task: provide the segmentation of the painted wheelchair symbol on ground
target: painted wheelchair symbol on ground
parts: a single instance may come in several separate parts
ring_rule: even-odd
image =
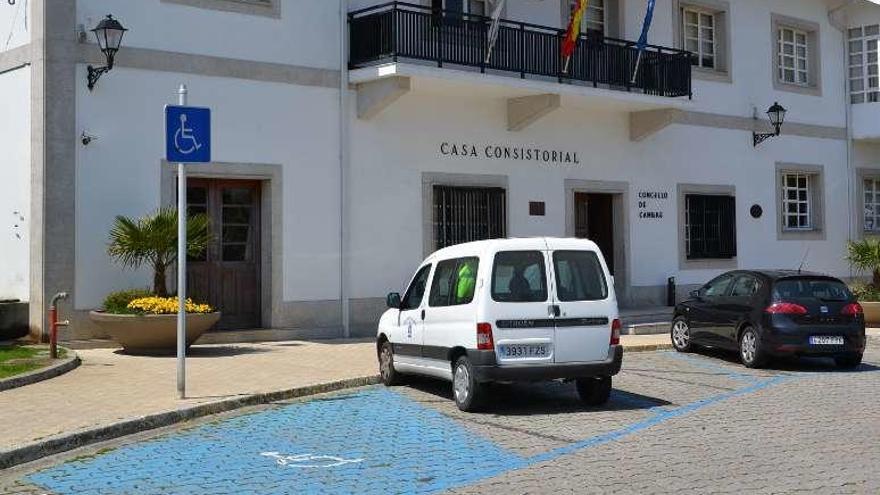
[[[195,495],[221,493],[262,494],[337,494],[436,493],[459,487],[618,440],[670,420],[735,397],[744,396],[797,377],[790,375],[754,376],[702,359],[666,354],[657,357],[668,362],[692,360],[697,367],[709,367],[736,385],[719,393],[717,388],[698,400],[685,404],[631,403],[645,400],[616,389],[608,409],[637,405],[642,412],[638,420],[619,423],[610,430],[552,448],[530,453],[516,452],[477,432],[463,422],[408,397],[408,390],[397,391],[380,387],[285,405],[187,429],[83,459],[75,460],[32,474],[25,480],[58,494],[142,494],[185,493]]]

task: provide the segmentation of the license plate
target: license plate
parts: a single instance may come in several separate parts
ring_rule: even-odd
[[[844,345],[844,338],[840,336],[811,336],[809,340],[811,345]]]
[[[503,345],[499,347],[499,351],[502,357],[507,358],[541,358],[549,356],[549,346],[546,344],[517,344],[513,345]]]

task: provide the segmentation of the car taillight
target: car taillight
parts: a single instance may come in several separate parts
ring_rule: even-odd
[[[477,348],[480,350],[493,350],[494,348],[492,329],[491,323],[477,323]]]
[[[858,303],[852,303],[843,307],[840,314],[847,316],[855,316],[863,314],[863,310],[862,306]]]
[[[780,314],[803,315],[808,313],[807,309],[803,306],[799,304],[786,302],[775,302],[765,309],[765,312],[772,314]]]
[[[620,319],[614,319],[611,326],[611,330],[610,345],[620,345],[620,338],[622,325]]]

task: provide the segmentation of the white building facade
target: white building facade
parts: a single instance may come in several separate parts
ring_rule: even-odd
[[[867,1],[657,0],[648,49],[633,80],[639,33],[645,8],[644,0],[591,0],[582,38],[566,71],[558,46],[568,16],[569,0],[507,0],[497,41],[490,53],[487,18],[495,4],[471,0],[425,0],[411,4],[358,0],[17,0],[0,8],[0,258],[0,297],[29,301],[32,334],[42,333],[49,298],[58,291],[71,292],[69,338],[101,337],[87,316],[110,291],[150,285],[150,273],[119,268],[107,255],[108,233],[116,215],[139,216],[175,202],[175,165],[164,163],[163,105],[176,103],[178,85],[187,84],[190,104],[213,108],[213,163],[190,166],[189,205],[210,215],[215,239],[205,256],[189,264],[190,293],[216,304],[224,313],[221,329],[275,328],[279,336],[331,336],[372,334],[387,292],[402,290],[421,258],[441,246],[485,237],[582,236],[596,240],[613,266],[620,301],[630,307],[666,304],[667,279],[674,276],[679,295],[730,268],[806,268],[844,277],[853,276],[844,258],[846,242],[880,230],[880,88],[878,70],[880,6]],[[113,68],[88,90],[87,65],[103,65],[104,58],[89,31],[109,12],[128,28]],[[754,146],[753,133],[772,132],[765,111],[776,101],[788,110],[781,134]]]

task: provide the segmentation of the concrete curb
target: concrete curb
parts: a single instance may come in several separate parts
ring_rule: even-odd
[[[64,434],[52,437],[8,451],[0,451],[0,470],[95,443],[113,439],[144,431],[167,426],[205,416],[229,411],[241,408],[286,400],[306,396],[371,385],[379,383],[378,374],[272,392],[248,395],[145,416],[70,434]]]
[[[664,343],[662,344],[645,344],[625,346],[624,349],[624,353],[641,352],[648,352],[666,350],[670,350],[674,349],[671,343]]]
[[[65,349],[69,357],[56,364],[27,373],[0,380],[0,392],[28,385],[56,377],[66,373],[78,367],[81,363],[79,356],[74,352],[69,349]]]

